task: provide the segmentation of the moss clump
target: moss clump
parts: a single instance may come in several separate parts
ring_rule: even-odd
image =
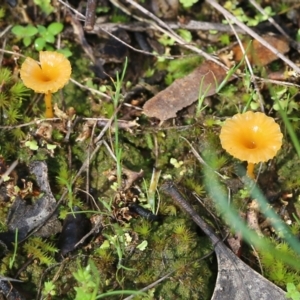
[[[148,243],[147,247],[144,251],[136,250],[126,261],[128,266],[133,269],[129,272],[126,271],[124,275],[126,287],[137,289],[157,280],[164,275],[171,271],[174,271],[170,277],[155,287],[155,295],[168,299],[174,299],[180,297],[180,299],[198,299],[202,296],[204,300],[209,298],[209,279],[212,275],[210,269],[209,259],[199,263],[200,259],[211,250],[211,245],[207,238],[197,236],[194,225],[191,221],[184,217],[180,216],[174,217],[170,216],[165,218],[163,224],[159,224],[151,223],[152,227],[151,233],[147,232],[147,236],[139,234],[139,242],[146,239]],[[142,221],[140,226],[144,226]]]
[[[300,276],[299,272],[297,272],[292,268],[291,268],[277,257],[275,258],[269,251],[263,252],[262,250],[259,254],[260,260],[263,267],[265,277],[272,281],[277,285],[285,289],[288,283],[293,283],[296,287],[299,292],[300,290]],[[292,250],[290,246],[284,242],[279,242],[273,241],[275,248],[281,251],[282,255],[290,255],[295,258],[294,261],[296,262],[300,260],[300,255],[296,253]]]
[[[29,96],[30,92],[16,76],[7,68],[0,68],[0,85],[1,83],[0,91],[1,89],[0,98],[0,125],[9,127],[17,124],[21,118],[24,123],[30,121],[26,116],[26,108],[28,105],[24,99]],[[22,129],[18,128],[14,128],[8,131],[1,130],[0,136],[1,148],[1,153],[6,159],[10,158],[18,153],[20,140],[24,138],[26,134]]]

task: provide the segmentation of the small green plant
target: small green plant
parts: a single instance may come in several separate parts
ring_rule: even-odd
[[[34,257],[34,258],[39,260],[40,264],[44,264],[48,266],[49,266],[55,262],[54,255],[58,250],[50,243],[45,241],[38,237],[30,237],[32,238],[28,239],[23,248],[26,253],[30,256]]]
[[[168,72],[167,76],[165,78],[165,82],[168,86],[169,85],[176,79],[181,78],[190,73],[201,62],[201,58],[200,58],[196,56],[192,56],[188,57],[171,60],[167,60],[164,62],[162,62],[157,66],[162,69],[166,68]]]
[[[72,185],[69,180],[66,179],[61,177],[57,177],[57,181],[58,180],[60,184],[65,185],[66,188],[68,193],[67,195],[68,199],[68,206],[71,210],[73,214],[74,213],[73,209],[74,205],[74,196],[73,192]]]
[[[32,42],[32,38],[38,33],[38,29],[34,26],[29,24],[30,25],[25,26],[17,25],[12,28],[12,33],[18,37],[16,38],[22,39],[24,46],[28,47]]]
[[[300,300],[300,293],[297,289],[295,285],[296,284],[291,283],[287,283],[287,291],[286,295],[287,299],[298,300]]]
[[[8,126],[17,124],[22,117],[24,122],[28,122],[25,112],[25,105],[27,105],[24,100],[30,94],[29,90],[25,87],[21,81],[13,75],[9,69],[2,67],[4,68],[0,68],[0,124],[4,126]],[[18,143],[27,135],[24,132],[21,128],[15,128],[9,131],[1,130],[0,137],[5,141],[11,141],[11,142],[2,143],[1,149],[1,153],[5,158],[10,157],[17,152],[17,148],[12,141],[14,141]]]
[[[48,281],[44,283],[44,287],[42,293],[43,296],[45,296],[44,300],[45,299],[51,299],[51,295],[52,296],[56,295],[55,287],[56,288],[54,283],[52,281]]]
[[[15,232],[15,237],[14,248],[13,255],[10,259],[9,257],[9,267],[11,270],[15,261],[16,256],[18,247],[18,227]]]
[[[279,286],[284,287],[289,283],[298,284],[300,280],[300,275],[292,269],[280,259],[276,258],[269,252],[265,251],[260,251],[260,258],[264,271],[265,276]],[[283,242],[279,243],[274,242],[275,248],[279,250],[283,255],[289,255],[294,257],[295,261],[299,261],[299,255],[294,252],[289,246],[288,244]],[[299,287],[296,287],[299,294]]]
[[[182,5],[184,8],[188,8],[192,6],[193,5],[199,1],[197,0],[179,0],[179,1]]]
[[[5,11],[2,7],[0,10],[0,19],[4,17],[5,15]]]
[[[232,0],[230,1],[226,1],[224,5],[224,8],[231,12],[238,20],[244,23],[249,26],[256,26],[260,23],[268,19],[268,17],[275,15],[270,6],[265,7],[264,10],[264,14],[262,14],[258,13],[258,14],[254,16],[254,18],[247,16],[247,15],[243,9],[243,8],[239,6],[240,2],[236,0]]]
[[[121,188],[122,180],[121,175],[122,177],[122,167],[121,163],[122,153],[122,148],[120,147],[119,140],[119,130],[117,118],[117,113],[115,116],[115,154],[117,162],[117,178],[118,188]],[[117,81],[113,82],[115,88],[115,92],[113,96],[112,96],[115,112],[118,108],[118,106],[120,102],[122,85],[126,71],[128,62],[127,58],[126,58],[121,76],[120,78],[119,73],[116,74],[116,80]]]
[[[296,36],[296,41],[299,42],[300,42],[300,29],[298,29]]]
[[[128,23],[129,21],[128,15],[127,17],[125,14],[114,13],[111,18],[111,22],[114,23]]]
[[[96,299],[97,292],[100,281],[100,277],[95,266],[91,260],[88,265],[84,268],[79,265],[78,266],[78,271],[74,273],[73,274],[74,278],[76,279],[78,283],[78,287],[74,288],[76,292],[76,296],[75,300],[87,300]]]
[[[123,265],[123,260],[125,252],[125,246],[131,242],[128,239],[128,235],[126,232],[126,230],[121,227],[117,224],[113,224],[113,227],[116,234],[114,236],[107,234],[103,234],[109,241],[110,243],[114,248],[117,254],[118,258],[117,270],[123,269],[128,270],[133,270],[129,268],[128,268]]]
[[[95,264],[92,260],[89,260],[88,265],[84,268],[78,264],[78,271],[73,273],[74,277],[78,283],[78,287],[75,287],[76,295],[75,300],[91,300],[105,298],[103,299],[108,299],[108,297],[116,295],[146,295],[145,293],[137,291],[131,290],[124,290],[108,291],[107,293],[103,293],[98,295],[98,289],[101,283],[101,279],[99,274],[99,270],[97,268]]]
[[[294,99],[298,92],[296,91],[298,90],[293,87],[290,88],[286,87],[277,86],[269,90],[270,91],[272,100],[274,100],[273,109],[277,111],[281,109],[288,115],[291,115],[292,112],[298,110],[298,104]]]
[[[54,7],[51,4],[51,0],[34,0],[34,3],[38,6],[39,6],[43,13],[47,15],[48,15],[54,11]]]
[[[165,34],[161,36],[158,40],[162,45],[167,46],[173,46],[175,44],[175,40],[167,35]]]
[[[179,35],[188,43],[192,42],[192,36],[191,32],[185,29],[179,29],[178,32]]]
[[[23,44],[27,47],[34,43],[34,46],[37,51],[45,50],[54,50],[53,45],[55,43],[57,35],[62,32],[63,28],[63,24],[59,22],[53,22],[47,27],[40,25],[34,26],[29,24],[25,26],[17,25],[12,28],[12,32],[17,38],[22,39]]]

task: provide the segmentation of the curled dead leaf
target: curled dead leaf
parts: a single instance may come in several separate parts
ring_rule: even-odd
[[[43,122],[39,124],[37,129],[35,133],[36,136],[41,137],[47,140],[51,140],[52,139],[53,127],[50,122]]]
[[[210,96],[216,93],[216,89],[226,76],[226,70],[212,61],[205,61],[202,65],[198,67],[191,73],[185,77],[174,81],[171,85],[164,90],[160,92],[148,101],[145,104],[143,108],[146,115],[150,117],[155,117],[162,121],[176,117],[176,113],[183,108],[190,105],[200,96],[206,95],[204,97]]]
[[[245,50],[250,63],[259,66],[264,66],[268,64],[277,59],[277,56],[257,41],[256,40],[252,41],[249,40],[242,43]],[[279,52],[283,54],[289,51],[289,46],[287,41],[283,38],[277,36],[267,35],[262,37],[272,46],[276,48]],[[237,45],[232,48],[234,55],[234,59],[238,62],[242,60],[244,55],[239,45]]]
[[[54,112],[54,115],[59,118],[66,120],[70,119],[69,118],[67,114],[65,112],[58,108],[57,103],[55,103],[53,108]]]
[[[143,108],[145,114],[149,117],[153,117],[163,121],[176,117],[177,112],[195,102],[198,97],[205,96],[205,97],[213,95],[217,92],[217,88],[226,77],[227,73],[224,68],[211,61],[206,61],[188,75],[183,78],[175,80],[170,86],[156,95],[146,102]],[[251,63],[261,66],[267,65],[278,57],[255,40],[250,45],[247,49],[248,42],[243,42],[244,47],[247,51],[248,57]],[[289,45],[285,39],[274,36],[265,36],[264,39],[281,53],[286,53],[289,49]],[[243,53],[239,45],[232,48],[236,64],[243,59]]]

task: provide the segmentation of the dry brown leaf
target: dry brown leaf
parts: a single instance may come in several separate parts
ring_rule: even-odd
[[[209,96],[216,93],[216,89],[226,76],[226,71],[220,66],[211,61],[205,61],[202,65],[198,67],[191,73],[183,78],[175,80],[170,86],[156,95],[146,102],[143,108],[146,115],[150,117],[155,117],[162,121],[176,117],[176,113],[183,108],[190,105],[201,95]]]
[[[154,117],[162,121],[176,117],[176,113],[182,109],[190,105],[197,100],[199,96],[209,96],[214,95],[219,84],[225,79],[227,72],[222,67],[211,61],[206,61],[191,73],[183,78],[175,80],[170,86],[156,95],[146,102],[143,108],[145,114],[149,117]],[[275,60],[277,56],[263,46],[258,41],[253,41],[247,49],[248,42],[244,42],[244,47],[247,51],[250,62],[260,66],[266,65]],[[264,39],[266,40],[281,53],[286,53],[289,49],[288,43],[284,39],[273,36],[265,36]],[[243,57],[243,53],[238,44],[232,48],[236,62],[239,62]]]
[[[252,41],[248,40],[248,41],[243,42],[244,49],[247,53],[248,58],[250,63],[259,66],[264,66],[268,64],[277,59],[277,56],[272,52],[266,48],[256,40]],[[286,40],[277,36],[268,35],[263,37],[267,42],[275,48],[281,53],[283,54],[289,51],[289,46]],[[237,45],[232,48],[234,55],[234,59],[237,61],[241,61],[243,57],[243,53],[239,45]]]
[[[281,300],[286,300],[285,291],[275,285],[259,274],[241,260],[228,248],[224,244],[215,233],[213,229],[200,217],[194,209],[179,192],[173,182],[167,181],[161,187],[161,191],[172,198],[176,204],[180,205],[181,207],[202,230],[210,239],[214,247],[218,263],[218,273],[215,285],[215,290],[210,300],[222,300],[226,299],[235,300],[272,299]]]

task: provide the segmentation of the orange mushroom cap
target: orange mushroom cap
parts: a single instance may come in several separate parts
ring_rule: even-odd
[[[281,133],[279,125],[275,122],[273,118],[267,116],[263,113],[257,112],[255,113],[250,111],[242,114],[235,114],[232,118],[225,121],[220,134],[220,138],[222,146],[226,151],[236,158],[249,163],[254,163],[264,162],[274,157],[280,148],[281,148],[283,135]]]
[[[32,89],[38,93],[55,93],[60,89],[69,81],[71,74],[71,65],[69,60],[62,54],[57,52],[51,51],[41,51],[39,54],[40,64],[31,58],[27,57],[21,67],[20,74],[22,80],[25,86]]]

